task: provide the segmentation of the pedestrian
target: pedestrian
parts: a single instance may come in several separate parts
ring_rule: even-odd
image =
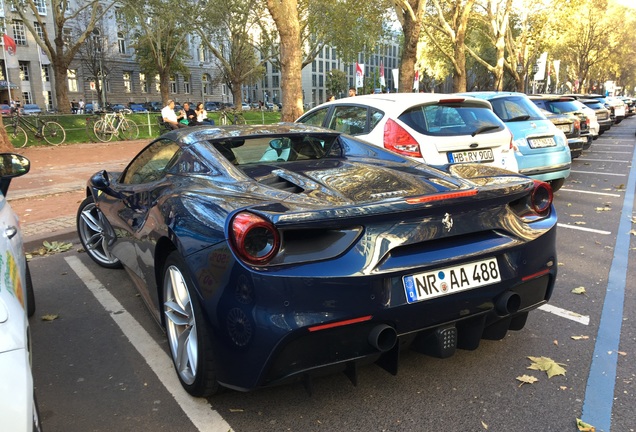
[[[175,104],[174,100],[167,100],[167,105],[161,110],[162,120],[172,129],[184,128],[188,126],[180,122],[180,120],[185,119],[185,113],[182,109],[178,117],[174,110]]]
[[[185,113],[185,119],[187,122],[186,124],[190,126],[196,125],[197,121],[196,114],[194,110],[190,107],[190,103],[186,101],[183,105],[183,110]]]
[[[78,114],[84,114],[85,103],[84,102],[82,98],[80,98],[80,100],[78,104]]]
[[[205,110],[203,102],[199,102],[196,107],[194,111],[196,114],[196,124],[199,125],[215,125],[214,120],[208,118],[207,115],[207,111]]]
[[[336,99],[334,95],[330,94],[328,95],[327,96],[327,100],[325,101],[329,102],[337,100]]]
[[[78,108],[78,104],[74,98],[71,103],[71,111],[73,114],[77,114]]]
[[[349,90],[349,97],[352,97],[356,96],[356,88],[354,87],[350,87]]]

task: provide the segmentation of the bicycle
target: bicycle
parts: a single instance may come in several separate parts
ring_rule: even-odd
[[[95,134],[94,129],[95,123],[101,119],[101,115],[95,112],[90,114],[86,117],[85,124],[85,128],[87,136],[91,142],[99,142]]]
[[[230,125],[228,124],[237,125],[243,125],[247,124],[245,118],[241,112],[236,110],[224,109],[219,112],[219,123],[222,125]]]
[[[136,139],[140,133],[137,125],[134,121],[127,119],[123,113],[119,112],[115,112],[113,113],[105,113],[101,119],[95,122],[93,129],[95,135],[101,142],[108,142],[116,135],[125,140],[129,140]]]
[[[26,146],[29,138],[27,131],[32,134],[35,138],[44,138],[47,144],[56,146],[63,143],[66,137],[66,133],[63,127],[58,123],[54,121],[45,121],[41,120],[39,115],[25,117],[17,111],[12,114],[11,124],[7,128],[8,136],[14,148],[22,148]],[[28,119],[32,117],[33,121]]]

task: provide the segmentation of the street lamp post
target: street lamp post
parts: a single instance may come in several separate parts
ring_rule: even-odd
[[[521,80],[522,84],[525,84],[525,77],[523,77],[524,68],[522,64],[520,63],[519,63],[516,68],[516,71],[519,76],[524,79]],[[522,85],[522,90],[525,94],[525,85]]]
[[[539,65],[536,63],[534,63],[532,67],[532,71],[533,77],[532,81],[533,93],[536,93],[536,81],[534,78],[537,73],[538,73],[539,69]]]
[[[200,75],[201,79],[201,102],[205,104],[205,98],[204,100],[205,93],[205,89],[203,77],[204,76],[203,71],[203,64],[202,62],[198,64],[201,69]]]

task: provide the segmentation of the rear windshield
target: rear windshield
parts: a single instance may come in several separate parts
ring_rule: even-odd
[[[540,111],[534,103],[526,97],[520,96],[512,96],[508,97],[503,97],[490,100],[493,109],[497,116],[505,122],[510,122],[532,120],[543,120],[544,118]]]
[[[230,138],[223,140],[212,140],[206,143],[218,151],[234,165],[243,165],[274,162],[282,162],[302,160],[314,160],[323,158],[327,156],[339,156],[341,150],[334,145],[338,135],[330,134],[287,134],[279,136],[274,135],[260,136],[253,136],[242,138]]]
[[[416,131],[422,134],[437,136],[469,135],[476,132],[481,133],[490,133],[503,130],[505,126],[490,109],[482,107],[455,105],[425,105],[413,107],[401,114],[399,119]]]
[[[548,110],[554,113],[560,114],[561,113],[566,113],[578,111],[580,110],[580,106],[574,101],[546,101],[546,106]]]

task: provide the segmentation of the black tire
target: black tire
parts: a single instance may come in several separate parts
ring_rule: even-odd
[[[65,142],[66,134],[64,128],[58,123],[53,121],[49,121],[44,124],[42,131],[43,136],[46,142],[51,145],[59,145]]]
[[[559,178],[561,179],[557,179],[549,181],[553,191],[554,192],[558,191],[564,184],[565,180],[564,178]]]
[[[106,268],[122,268],[121,262],[111,254],[109,248],[115,240],[115,235],[114,230],[101,211],[96,205],[92,196],[88,196],[79,206],[76,219],[78,234],[81,242],[87,254],[99,265]]]
[[[8,125],[6,128],[9,138],[14,148],[22,148],[26,146],[28,141],[28,137],[26,131],[20,126],[16,126]]]
[[[162,289],[162,310],[170,352],[177,375],[184,389],[191,395],[197,397],[206,397],[217,393],[222,389],[217,380],[216,366],[210,333],[203,318],[200,305],[194,287],[194,283],[186,264],[177,251],[169,255],[163,268]],[[196,334],[191,337],[192,331]]]
[[[133,140],[138,138],[139,134],[139,129],[137,125],[133,120],[123,119],[119,129],[119,135],[122,139],[127,140]]]
[[[25,279],[27,302],[27,316],[32,317],[35,313],[36,305],[32,280],[28,263],[27,261],[26,266]]]

